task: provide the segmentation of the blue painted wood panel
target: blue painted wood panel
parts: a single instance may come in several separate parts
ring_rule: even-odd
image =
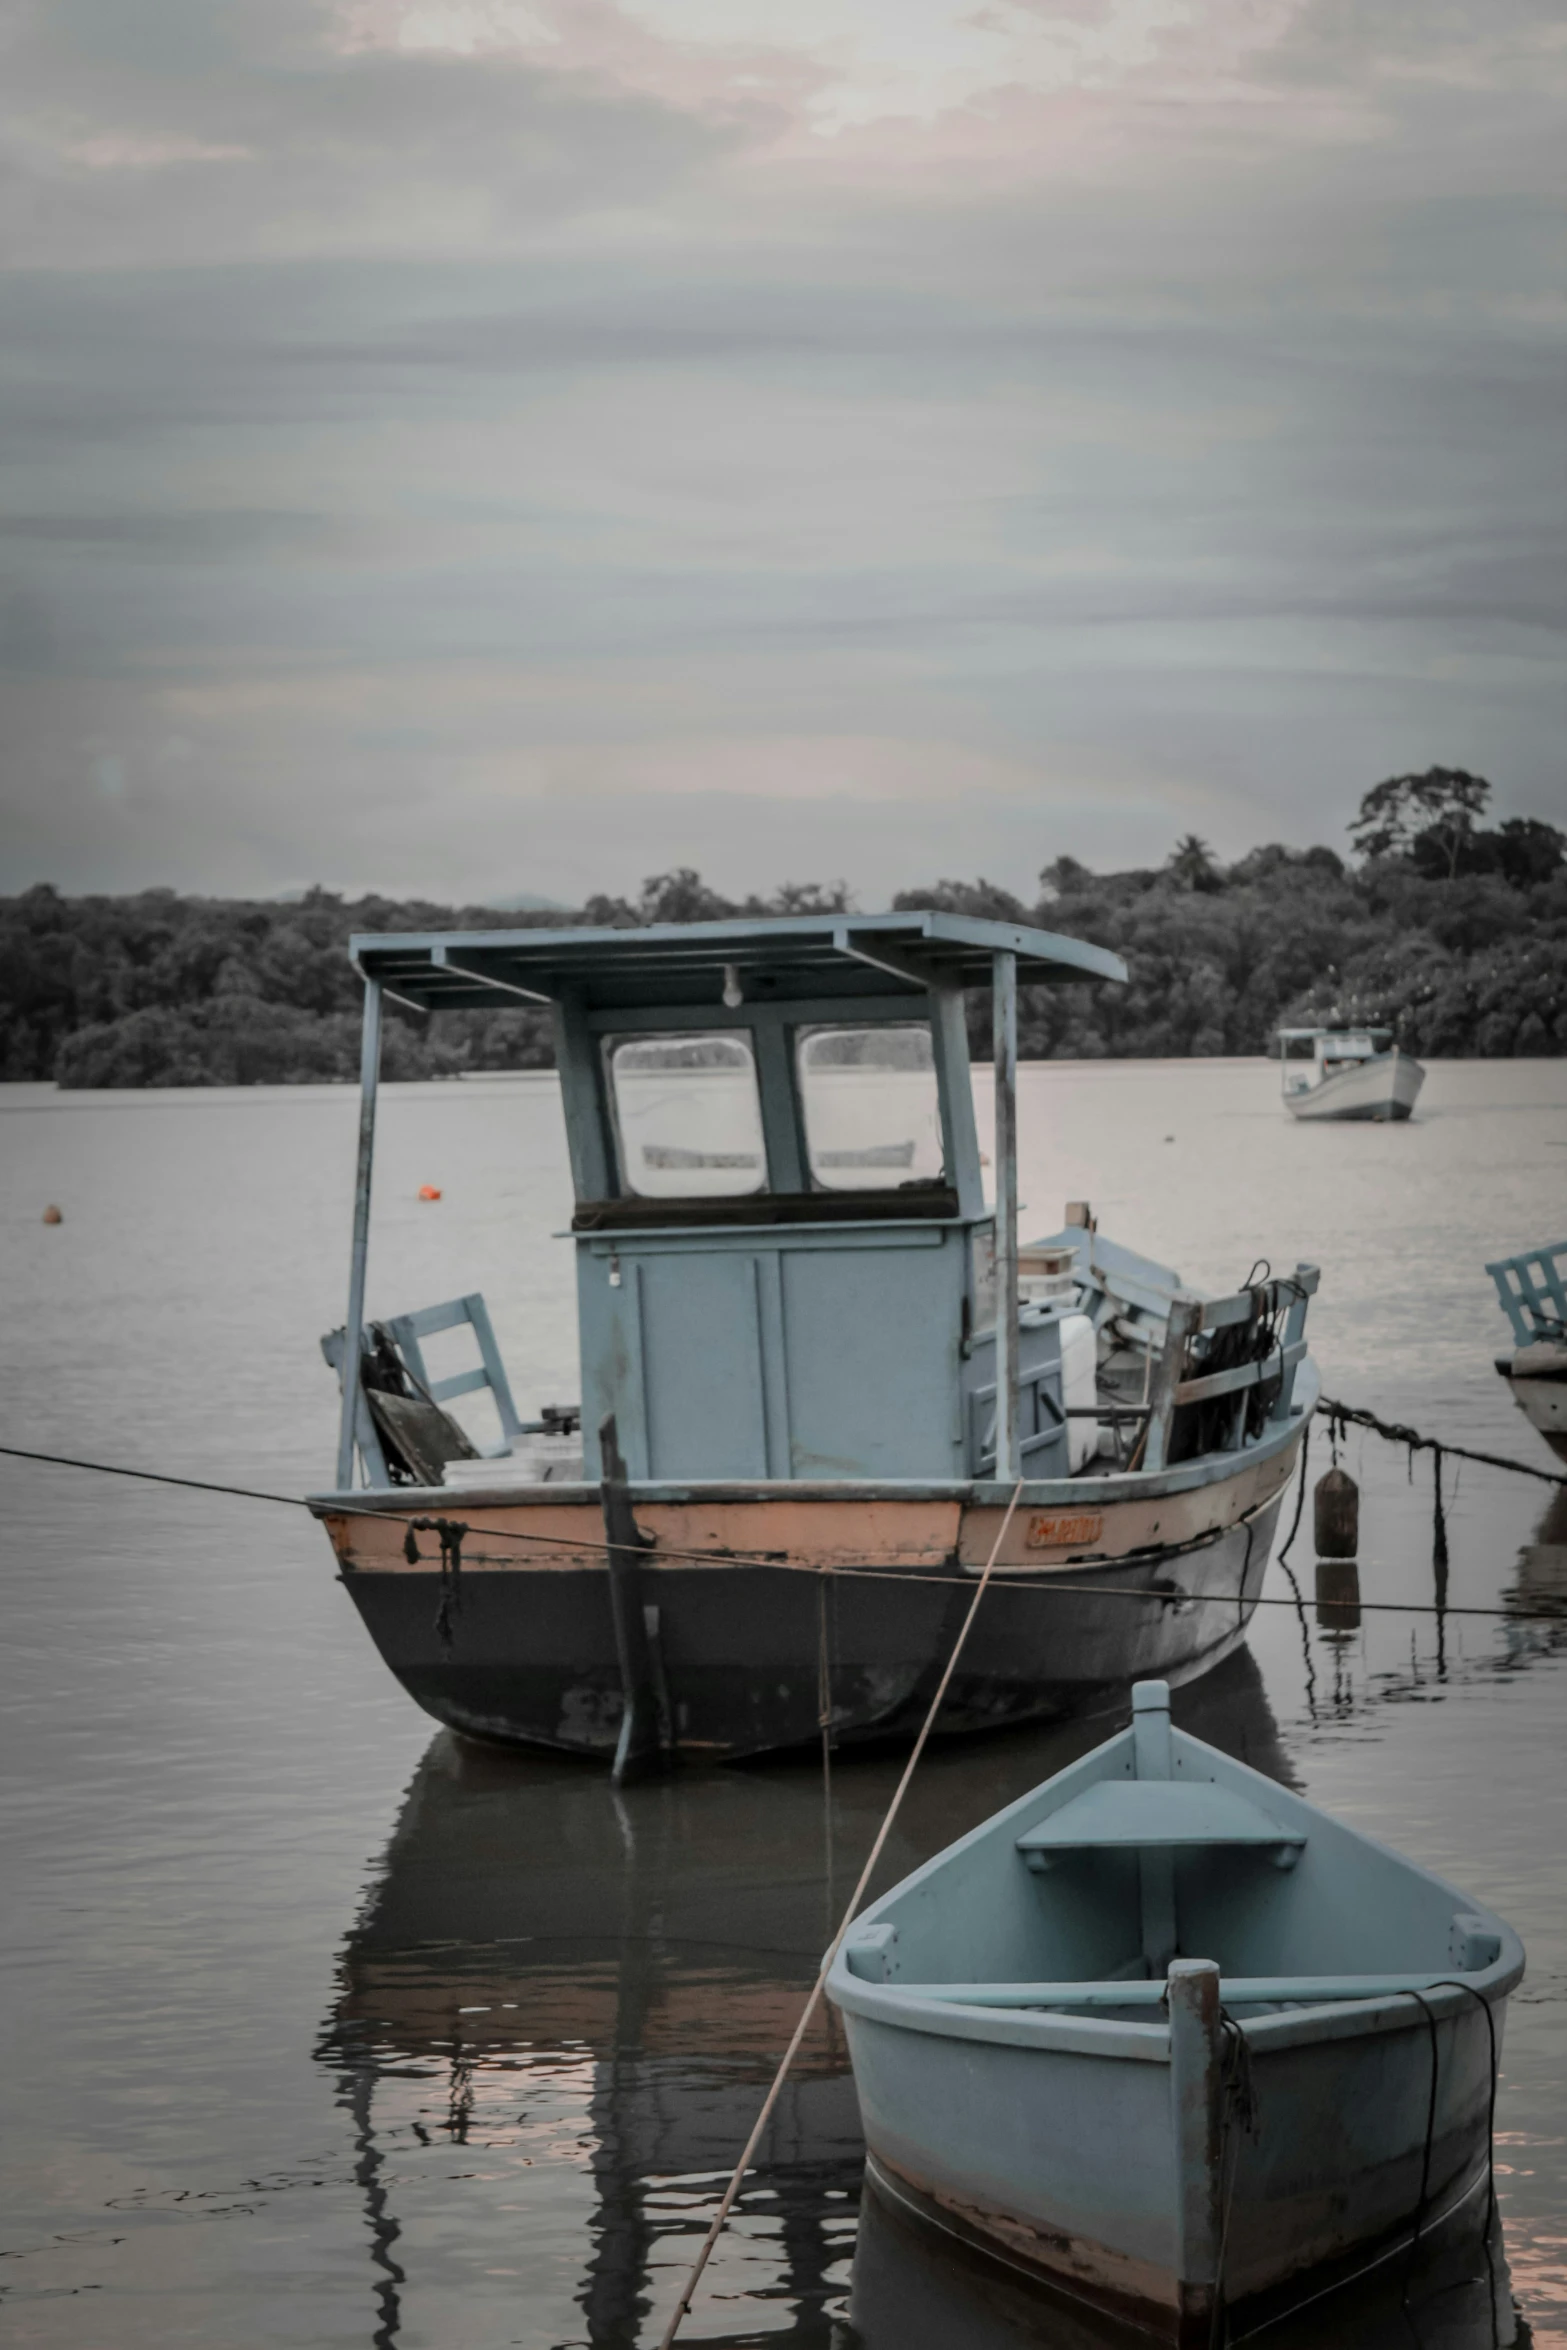
[[[752,1253],[716,1252],[650,1256],[639,1261],[646,1430],[650,1476],[765,1477],[768,1472],[757,1261]]]
[[[792,1249],[781,1258],[792,1474],[798,1477],[897,1477],[961,1472],[963,1453],[959,1401],[959,1350],[963,1273],[960,1241],[955,1232],[942,1249]]]
[[[597,1475],[597,1429],[613,1411],[629,1470],[634,1478],[945,1477],[966,1473],[961,1342],[970,1227],[934,1223],[914,1226],[814,1227],[708,1233],[595,1235],[577,1244],[587,1471]]]

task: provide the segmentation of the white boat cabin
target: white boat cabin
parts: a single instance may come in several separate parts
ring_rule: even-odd
[[[1278,1030],[1282,1090],[1285,1096],[1304,1094],[1328,1079],[1389,1054],[1395,1043],[1391,1027],[1350,1027],[1287,1028]]]

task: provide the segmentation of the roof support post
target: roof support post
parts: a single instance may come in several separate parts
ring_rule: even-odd
[[[1018,1343],[1018,1246],[1016,1156],[1017,960],[1013,951],[997,951],[993,957],[993,1016],[995,1103],[994,1155],[996,1188],[995,1258],[996,1406],[995,1478],[1012,1485],[1019,1476]]]
[[[363,1321],[377,1098],[381,1055],[382,987],[379,981],[367,977],[362,1028],[360,1111],[347,1316],[341,1372],[341,1410],[337,1465],[337,1488],[345,1491],[353,1484],[356,1423],[360,1396]]]

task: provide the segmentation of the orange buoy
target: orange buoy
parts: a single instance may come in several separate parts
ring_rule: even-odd
[[[58,1226],[63,1222],[62,1212],[57,1205],[49,1204],[43,1212],[42,1220],[45,1225]]]
[[[417,1196],[422,1201],[437,1201],[441,1199],[442,1195],[441,1189],[430,1184],[420,1186]]]

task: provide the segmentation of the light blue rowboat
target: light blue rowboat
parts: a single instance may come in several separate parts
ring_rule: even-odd
[[[1523,1974],[1524,1949],[1512,1929],[1450,1886],[1171,1724],[1165,1683],[1137,1684],[1132,1726],[971,1832],[868,1907],[847,1934],[827,1983],[846,2025],[873,2181],[882,2193],[940,2227],[1172,2342],[1208,2345],[1221,2307],[1237,2333],[1448,2229],[1488,2225],[1491,2107],[1505,2001]]]

